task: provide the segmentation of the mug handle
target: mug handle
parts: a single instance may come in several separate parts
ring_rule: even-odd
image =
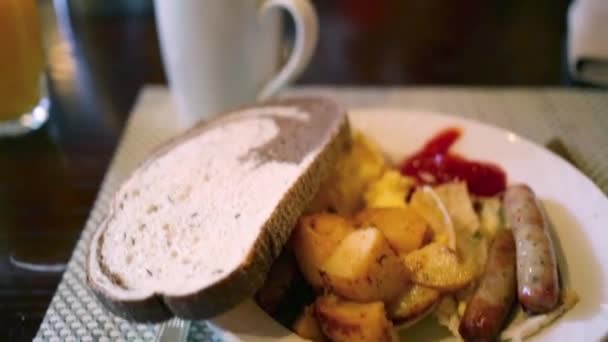
[[[313,6],[308,0],[264,0],[258,10],[258,16],[261,17],[269,10],[276,7],[285,9],[292,17],[295,24],[296,36],[292,52],[284,67],[279,71],[277,75],[265,84],[258,93],[257,98],[258,101],[263,101],[269,98],[275,94],[284,86],[300,74],[309,62],[315,49],[318,39],[318,19]]]

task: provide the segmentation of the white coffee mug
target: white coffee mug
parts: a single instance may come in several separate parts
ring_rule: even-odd
[[[308,0],[155,0],[155,13],[163,60],[171,91],[178,110],[179,122],[185,128],[201,119],[205,119],[233,107],[268,98],[300,74],[309,61],[316,46],[318,35],[318,20],[313,7]],[[281,59],[281,20],[279,10],[272,9],[286,9],[294,19],[296,35],[292,52],[285,65],[279,70]]]

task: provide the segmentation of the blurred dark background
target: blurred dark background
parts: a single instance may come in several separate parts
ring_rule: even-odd
[[[561,86],[577,85],[567,74],[565,50],[567,29],[566,18],[570,0],[460,0],[313,0],[320,18],[320,41],[311,62],[295,84],[314,84],[372,86],[390,85]],[[128,112],[143,83],[166,83],[160,55],[151,0],[40,0],[44,3],[53,3],[59,20],[46,26],[51,33],[50,56],[51,83],[62,101],[91,102],[112,108],[86,108],[93,111]],[[288,41],[292,34],[292,25],[285,15],[285,34]],[[122,127],[122,117],[106,118],[114,127]],[[64,70],[67,63],[72,66],[70,70]],[[67,91],[84,92],[71,95]],[[47,20],[53,15],[49,8]]]
[[[568,0],[464,0],[460,1],[438,0],[335,0],[331,1],[314,1],[321,16],[321,36],[319,48],[311,65],[301,79],[302,83],[319,83],[391,85],[434,85],[558,85],[565,81],[562,71]]]
[[[21,250],[21,258],[67,261],[88,215],[131,108],[143,84],[165,82],[155,26],[152,0],[39,0],[47,38],[51,105],[50,121],[40,130],[23,138],[1,141],[0,149],[0,341],[30,340],[36,332],[62,274],[33,272],[16,268],[8,262],[8,255]],[[314,0],[322,25],[319,45],[311,63],[296,83],[355,86],[373,86],[388,85],[573,86],[565,70],[565,57],[567,0]],[[286,36],[291,36],[292,25],[287,21],[285,26]]]
[[[566,28],[566,17],[569,0],[460,0],[313,0],[320,17],[320,41],[312,62],[300,79],[299,83],[382,85],[454,84],[471,85],[558,85],[568,82],[563,69]],[[153,9],[150,0],[134,0],[128,1],[71,0],[72,20],[77,22],[74,29],[91,58],[103,57],[101,51],[116,53],[130,52],[130,59],[121,61],[126,63],[145,58],[147,63],[160,61],[154,32]],[[286,19],[286,34],[290,33],[291,24]]]

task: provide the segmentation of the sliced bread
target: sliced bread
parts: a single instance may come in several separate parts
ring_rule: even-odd
[[[160,148],[129,177],[115,194],[107,216],[92,238],[87,261],[87,277],[90,287],[110,310],[131,320],[152,322],[166,320],[174,315],[187,319],[205,319],[220,314],[253,295],[261,286],[271,265],[286,242],[298,217],[310,202],[339,154],[348,146],[350,135],[345,110],[334,102],[319,98],[294,98],[274,101],[237,110],[195,127]]]

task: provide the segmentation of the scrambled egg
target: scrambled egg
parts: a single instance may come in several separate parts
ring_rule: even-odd
[[[322,187],[310,208],[309,212],[329,211],[344,215],[350,215],[364,207],[373,208],[406,207],[406,197],[417,182],[412,178],[401,175],[399,170],[388,168],[385,159],[379,148],[362,134],[354,131],[352,138],[352,147],[336,163],[333,173]]]
[[[415,185],[415,180],[409,177],[406,177],[400,174],[399,170],[387,170],[380,178],[370,184],[364,196],[366,207],[375,208],[406,207],[406,197]]]
[[[350,215],[363,207],[364,203],[362,195],[370,184],[380,178],[387,168],[385,159],[379,148],[362,134],[358,132],[354,132],[352,136],[352,146],[338,161],[333,172],[328,178],[310,207],[308,212],[319,212],[326,211],[335,212],[342,215]]]

